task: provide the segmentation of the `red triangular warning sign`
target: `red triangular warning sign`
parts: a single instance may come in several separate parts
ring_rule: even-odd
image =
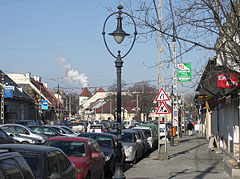
[[[164,102],[161,102],[161,103],[156,112],[156,114],[170,114],[170,112],[168,108],[167,107]]]
[[[155,101],[169,101],[170,100],[166,93],[163,89],[162,87]]]

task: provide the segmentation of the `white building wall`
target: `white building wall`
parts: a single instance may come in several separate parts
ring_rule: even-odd
[[[223,138],[223,139],[226,143],[231,149],[230,151],[232,151],[233,147],[234,132],[234,128],[239,125],[238,124],[238,101],[237,99],[232,99],[231,101],[227,103],[225,102],[222,104],[220,104],[219,115],[219,136]],[[212,113],[212,130],[213,134],[217,135],[218,134],[217,127],[217,110],[215,109]]]

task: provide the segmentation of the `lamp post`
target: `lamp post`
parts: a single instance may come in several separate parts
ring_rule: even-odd
[[[113,178],[116,179],[125,179],[126,177],[124,176],[122,164],[121,159],[122,161],[122,154],[121,149],[122,151],[121,142],[121,70],[123,63],[122,59],[128,55],[132,48],[135,42],[137,33],[136,29],[136,25],[134,19],[127,13],[122,11],[123,7],[120,5],[117,7],[118,11],[111,14],[107,17],[104,23],[102,35],[103,35],[104,43],[108,51],[116,60],[115,59],[115,64],[117,76],[117,121],[118,125],[117,132],[117,154],[115,166],[115,172]],[[130,34],[126,33],[122,28],[122,14],[124,14],[132,20],[134,27],[134,32],[133,37],[134,37],[131,45],[129,49],[125,54],[121,56],[121,52],[119,49],[117,56],[112,53],[107,44],[106,38],[105,35],[105,27],[107,22],[111,16],[116,15],[117,15],[117,26],[116,30],[111,33],[108,33],[108,35],[113,36],[117,44],[121,44],[126,36],[130,36]]]

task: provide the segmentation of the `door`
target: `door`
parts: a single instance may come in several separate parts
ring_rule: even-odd
[[[77,175],[76,171],[73,165],[65,155],[60,151],[55,151],[56,154],[58,158],[60,164],[60,168],[61,178],[64,179],[74,179],[78,176]]]
[[[105,160],[101,155],[102,154],[100,153],[99,152],[99,149],[95,146],[99,144],[93,140],[89,140],[88,144],[89,146],[90,158],[92,165],[91,172],[92,178],[97,179],[99,179],[101,174],[103,170],[103,168],[102,170],[104,164],[102,163],[104,162],[105,162]],[[91,155],[93,153],[98,153],[100,154],[100,156],[101,157],[98,157],[92,158]],[[102,158],[104,160],[103,162],[102,162]]]

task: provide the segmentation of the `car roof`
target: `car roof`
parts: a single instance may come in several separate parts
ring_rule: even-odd
[[[23,144],[25,145],[21,144],[1,144],[0,147],[0,149],[4,149],[8,148],[13,149],[17,151],[25,151],[40,152],[46,152],[55,150],[59,150],[58,148],[46,146],[41,145],[37,145]]]
[[[77,141],[86,142],[90,139],[89,138],[83,137],[76,137],[62,136],[55,136],[57,137],[52,137],[47,140],[60,140],[73,141]]]
[[[116,136],[116,135],[108,133],[99,133],[89,132],[85,132],[78,135],[81,137],[81,135],[88,134],[86,135],[99,136],[107,136],[112,137]]]
[[[134,133],[136,133],[136,131],[129,129],[122,129],[121,132]],[[116,133],[118,131],[116,130],[112,130],[110,131]]]
[[[28,127],[30,126],[27,126],[19,124],[1,124],[0,127],[11,126],[18,126],[24,128],[28,128],[26,129],[32,130]]]

